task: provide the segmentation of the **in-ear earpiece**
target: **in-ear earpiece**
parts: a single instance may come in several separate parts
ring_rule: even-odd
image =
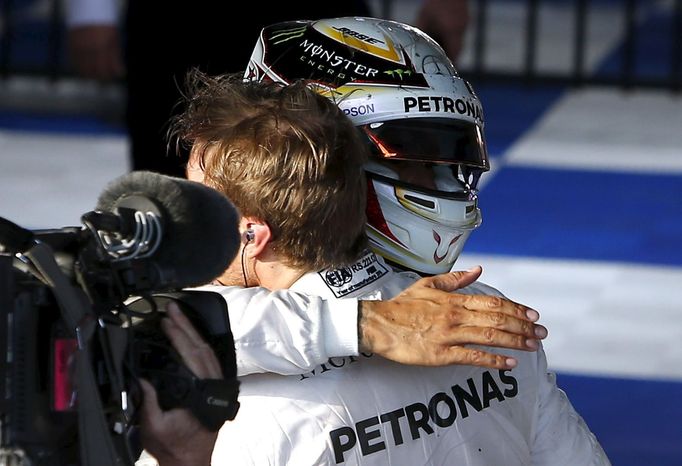
[[[247,243],[253,241],[255,238],[255,233],[253,229],[247,229],[245,232],[245,238]]]

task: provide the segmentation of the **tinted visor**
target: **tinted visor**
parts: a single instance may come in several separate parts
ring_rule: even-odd
[[[373,155],[382,159],[405,160],[463,165],[483,171],[489,170],[489,161],[482,133],[476,124],[448,119],[434,118],[412,118],[373,123],[362,126],[371,143]]]

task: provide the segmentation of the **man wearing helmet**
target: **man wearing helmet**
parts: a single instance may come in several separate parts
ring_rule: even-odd
[[[472,464],[555,464],[556,460],[573,464],[609,464],[598,442],[548,374],[543,352],[512,351],[519,365],[499,370],[462,366],[436,368],[398,365],[374,355],[332,359],[309,372],[295,376],[260,374],[242,378],[239,417],[223,426],[213,453],[212,464]],[[368,251],[360,255],[363,203],[365,188],[363,149],[357,142],[358,132],[304,92],[304,86],[251,88],[251,98],[243,98],[235,85],[205,79],[206,87],[189,94],[188,124],[179,134],[191,143],[195,178],[226,193],[242,212],[245,241],[241,253],[220,281],[226,284],[258,285],[273,289],[287,288],[332,299],[359,296],[374,298],[391,296],[419,278],[412,272],[394,273],[380,257]],[[484,152],[471,150],[472,139],[463,134],[466,160],[437,162],[430,182],[416,182],[430,177],[419,175],[406,188],[385,160],[377,160],[376,177],[384,177],[408,207],[451,209],[462,230],[479,221],[475,200],[475,184],[487,161]],[[447,249],[412,261],[429,266],[453,259]],[[349,70],[368,75],[365,64],[338,59]],[[475,283],[467,291],[500,296],[494,289]],[[377,139],[393,154],[380,127],[369,127]],[[233,110],[218,114],[201,113],[212,107]],[[545,330],[538,326],[528,326],[528,336]],[[483,142],[481,131],[475,128],[473,142]],[[320,46],[319,56],[334,58]],[[496,354],[496,348],[476,347]],[[368,36],[363,30],[352,38]],[[440,145],[454,144],[445,138]],[[305,29],[293,33],[303,37]],[[389,191],[378,183],[378,191]],[[415,349],[424,342],[414,340]]]
[[[337,18],[323,21],[282,22],[263,29],[253,53],[244,78],[254,80],[269,80],[285,84],[304,78],[320,93],[332,99],[359,128],[372,152],[366,171],[369,179],[367,209],[369,239],[372,249],[395,266],[425,274],[435,274],[450,270],[470,233],[481,221],[476,192],[478,180],[489,167],[483,132],[483,111],[479,100],[469,83],[461,78],[440,46],[420,30],[400,23],[369,18]]]
[[[477,205],[477,182],[489,166],[483,133],[483,110],[470,84],[459,77],[451,62],[437,43],[421,31],[404,24],[369,18],[335,18],[327,20],[279,23],[263,29],[245,74],[245,79],[290,84],[303,78],[319,93],[333,100],[362,132],[372,155],[365,168],[368,179],[367,228],[371,248],[397,269],[433,275],[452,267],[471,231],[481,224],[481,215]],[[540,369],[533,377],[524,377],[531,392],[537,389],[532,416],[524,421],[512,414],[513,408],[509,403],[510,426],[517,425],[516,433],[526,437],[526,442],[510,441],[511,451],[496,457],[496,452],[477,450],[481,464],[610,464],[605,453],[546,370],[544,353],[541,347],[537,358],[529,364]],[[394,446],[398,451],[404,440],[399,422],[401,416],[410,417],[406,408],[357,421],[354,428],[328,429],[336,463],[366,463],[370,454],[390,450],[389,425],[393,433]],[[443,452],[426,452],[418,463],[443,464],[480,462],[470,445],[456,445],[444,439]],[[439,424],[439,414],[432,418],[439,427],[449,427],[453,422],[466,432],[465,419],[470,411],[462,400],[454,397],[461,415],[458,421],[454,403],[449,405],[445,394],[439,407],[435,396],[429,400],[429,410],[445,409],[452,417]],[[419,428],[408,420],[413,440],[420,438]],[[519,367],[510,372],[522,371],[528,361],[521,359]],[[435,431],[425,426],[424,432],[429,435]],[[450,386],[455,394],[462,385]],[[481,405],[475,404],[474,409],[483,413]],[[522,434],[526,421],[527,435]]]
[[[525,339],[544,338],[545,333],[534,335],[519,320],[535,321],[538,317],[526,317],[524,307],[505,300],[498,300],[483,296],[447,304],[454,312],[450,320],[432,320],[429,328],[426,314],[420,315],[420,328],[409,322],[399,323],[397,313],[392,314],[389,326],[386,313],[375,312],[366,301],[362,316],[357,322],[360,335],[343,330],[356,323],[355,303],[345,306],[347,317],[341,318],[332,315],[331,306],[324,312],[326,299],[319,304],[317,299],[298,293],[268,295],[261,290],[246,295],[235,287],[220,288],[228,302],[235,332],[235,343],[238,355],[239,375],[264,372],[296,374],[312,370],[321,363],[335,364],[340,355],[358,355],[358,335],[362,341],[362,347],[395,361],[412,364],[442,365],[455,362],[495,368],[510,368],[516,361],[506,355],[463,347],[467,343],[485,342],[490,345],[533,350],[538,346],[524,343]],[[424,170],[418,170],[413,166],[406,172],[402,171],[405,165],[385,160],[376,162],[376,172],[393,171],[410,183],[432,189],[446,189],[460,183],[446,167],[423,164]],[[424,337],[427,344],[406,352],[405,344],[395,337],[399,333],[404,338]],[[412,287],[402,301],[424,298],[432,283],[426,283],[422,289]],[[462,276],[461,285],[474,280],[480,271]],[[488,319],[481,319],[471,311],[483,310]],[[265,309],[275,318],[259,319]],[[270,338],[273,347],[261,348],[266,338]],[[454,290],[457,286],[451,283],[447,287]],[[324,338],[317,336],[320,332],[324,332]],[[336,272],[343,277],[343,271]],[[288,334],[293,340],[286,340]]]

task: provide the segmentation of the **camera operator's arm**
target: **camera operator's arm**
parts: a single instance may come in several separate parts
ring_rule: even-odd
[[[272,292],[263,288],[208,286],[201,288],[220,293],[227,301],[231,326],[235,342],[239,376],[255,373],[270,372],[288,375],[306,372],[334,357],[357,355],[360,347],[364,351],[373,352],[400,363],[426,365],[464,364],[497,368],[510,368],[507,357],[465,348],[465,344],[480,344],[526,350],[535,350],[526,341],[539,339],[535,332],[538,314],[530,308],[496,296],[466,295],[450,292],[471,284],[481,275],[481,268],[472,271],[443,274],[420,280],[393,299],[382,301],[359,301],[355,299],[327,300],[285,290]]]
[[[210,465],[211,455],[218,433],[207,430],[187,409],[175,409],[163,411],[159,406],[155,389],[148,381],[140,380],[143,389],[144,399],[142,407],[140,428],[142,443],[146,451],[137,463],[138,466],[158,463],[161,466]],[[219,361],[211,348],[200,336],[175,303],[170,303],[167,308],[168,317],[162,319],[162,328],[182,358],[187,367],[200,379],[218,379],[223,377]],[[146,453],[151,454],[156,460],[148,457]]]

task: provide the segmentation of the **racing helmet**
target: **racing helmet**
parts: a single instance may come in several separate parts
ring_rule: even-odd
[[[247,80],[270,80],[287,84],[303,78],[318,92],[333,100],[363,133],[372,155],[365,168],[368,177],[367,230],[371,248],[396,266],[427,274],[443,273],[451,269],[471,231],[481,224],[481,215],[477,203],[477,185],[481,174],[490,169],[483,133],[484,121],[481,103],[468,82],[461,78],[442,48],[425,33],[414,27],[394,21],[362,17],[342,17],[332,19],[281,22],[266,27],[262,30],[244,75]]]

